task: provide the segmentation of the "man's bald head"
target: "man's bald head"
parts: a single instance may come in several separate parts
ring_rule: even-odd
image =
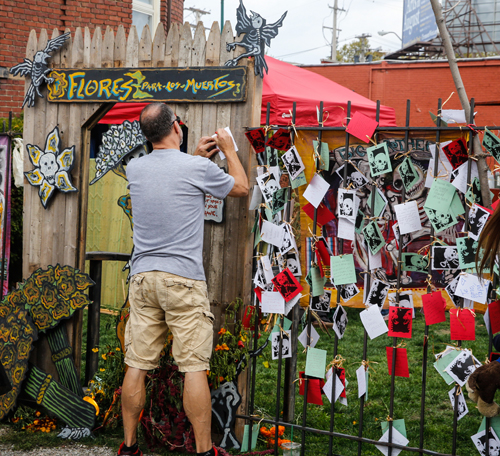
[[[172,109],[163,103],[151,103],[142,110],[140,117],[140,123],[141,129],[147,140],[154,144],[160,142],[172,132],[174,116]]]

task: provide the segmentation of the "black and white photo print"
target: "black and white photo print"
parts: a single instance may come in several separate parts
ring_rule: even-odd
[[[490,427],[489,432],[488,439],[486,433],[486,429],[470,437],[479,452],[481,456],[486,456],[487,452],[485,447],[488,446],[489,452],[488,451],[489,456],[500,456],[500,441],[497,435],[492,427]]]
[[[469,350],[465,349],[444,369],[462,388],[464,385],[468,378],[481,364],[474,358]]]
[[[459,307],[460,305],[461,297],[455,295],[455,291],[459,281],[460,276],[457,273],[457,276],[452,280],[450,282],[445,288],[445,290],[448,295],[455,306],[455,307]]]
[[[292,146],[282,157],[282,161],[288,172],[292,180],[295,180],[305,168],[301,158],[295,146]]]
[[[481,207],[476,204],[473,204],[469,211],[469,235],[473,240],[478,240],[480,235],[490,216],[490,213],[485,209]]]
[[[433,246],[432,249],[431,266],[432,270],[454,270],[459,268],[458,248],[455,246]]]
[[[468,408],[462,391],[460,390],[459,389],[460,393],[458,396],[458,402],[457,407],[458,411],[457,416],[457,421],[461,419],[463,417],[468,414]],[[452,408],[453,410],[455,406],[455,388],[452,388],[449,392],[449,397],[451,402]]]
[[[459,265],[460,269],[466,269],[475,267],[475,261],[478,244],[478,242],[470,237],[466,237],[464,238],[457,238],[456,242],[458,250],[459,260]]]
[[[338,193],[338,216],[341,218],[345,218],[355,224],[357,213],[357,198],[355,190],[345,190],[339,188]]]
[[[412,187],[421,179],[413,164],[410,158],[406,157],[397,170],[399,173],[404,186],[406,191],[409,192]]]
[[[336,288],[340,289],[340,295],[345,303],[346,302],[347,302],[355,296],[360,292],[356,284],[349,284],[345,285],[342,285]]]
[[[291,271],[293,275],[297,277],[302,275],[301,267],[300,263],[300,259],[299,255],[295,252],[288,251],[286,261],[286,267]]]
[[[261,175],[256,177],[256,180],[263,195],[266,203],[270,205],[272,204],[272,199],[273,195],[280,187],[278,182],[275,178],[275,174],[267,172]]]
[[[346,188],[352,188],[356,190],[360,189],[368,183],[369,179],[356,167],[351,163],[347,163],[347,173],[346,184],[342,185],[343,178],[344,174],[344,164],[336,170],[337,175],[341,178],[341,185]]]
[[[365,240],[373,256],[385,245],[385,241],[376,222],[372,221],[364,227],[363,232],[365,236]]]
[[[458,223],[454,216],[447,212],[437,211],[434,209],[428,207],[424,207],[429,219],[435,230],[437,234],[438,233]]]
[[[343,307],[339,303],[333,317],[333,328],[338,338],[338,339],[342,339],[345,332],[348,321],[347,313]]]
[[[327,289],[325,289],[323,295],[319,296],[313,297],[311,301],[311,310],[313,310],[317,312],[321,312],[325,313],[330,311],[330,307],[331,295],[332,291]]]
[[[368,156],[369,163],[371,171],[372,177],[387,173],[392,172],[392,167],[388,149],[386,143],[382,143],[375,146],[366,149]]]
[[[482,145],[492,154],[496,161],[500,163],[500,138],[493,134],[489,129],[485,129]]]
[[[280,248],[279,249],[279,254],[282,255],[286,254],[288,252],[292,249],[298,250],[297,247],[293,233],[291,225],[287,223],[286,222],[283,226],[284,233],[283,242]]]
[[[277,331],[272,333],[272,359],[276,361],[279,357],[280,351],[279,349],[280,339],[282,339],[282,348],[281,352],[282,358],[291,358],[292,356],[290,333],[286,331]]]
[[[361,210],[358,209],[355,222],[355,233],[360,234],[362,231],[364,227],[364,221],[365,223],[364,214]]]
[[[390,286],[389,284],[385,283],[378,279],[374,279],[372,283],[365,303],[367,306],[371,306],[376,305],[380,308],[382,308],[386,299]]]

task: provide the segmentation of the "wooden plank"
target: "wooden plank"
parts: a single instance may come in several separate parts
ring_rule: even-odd
[[[101,54],[101,64],[103,68],[109,68],[114,66],[114,58],[113,60],[114,53],[114,49],[115,43],[114,45],[115,38],[113,29],[108,25],[106,28]]]
[[[90,68],[91,43],[91,36],[89,27],[85,27],[84,30],[84,37],[83,58],[83,67],[86,68]]]
[[[139,51],[139,45],[137,32],[135,25],[130,28],[129,34],[127,39],[126,54],[125,63],[125,67],[138,67]]]
[[[118,28],[114,43],[114,67],[122,67],[125,65],[126,57],[126,46],[127,44],[124,26],[120,25]]]
[[[102,33],[101,29],[98,25],[94,31],[91,43],[91,51],[90,68],[101,68],[102,52]]]
[[[139,44],[138,55],[139,67],[151,67],[152,55],[152,42],[150,29],[147,23],[142,30],[141,39]]]
[[[179,51],[178,66],[181,67],[189,67],[191,64],[191,58],[193,43],[190,24],[186,21],[180,29]],[[193,136],[191,133],[190,114],[189,107],[185,104],[176,104],[176,113],[189,128],[189,137]]]
[[[163,67],[165,59],[165,52],[166,40],[165,31],[162,24],[157,27],[155,35],[152,46],[152,58],[151,67]]]
[[[164,66],[167,67],[177,67],[179,60],[179,53],[180,37],[179,24],[175,22],[171,27],[166,38]]]

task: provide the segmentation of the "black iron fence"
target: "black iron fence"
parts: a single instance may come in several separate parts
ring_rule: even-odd
[[[274,418],[264,418],[257,413],[256,391],[259,387],[257,379],[257,359],[253,358],[249,366],[249,376],[250,380],[248,414],[237,416],[247,423],[268,423],[274,425],[276,431],[274,449],[278,455],[278,426],[283,426],[290,431],[300,435],[301,455],[309,454],[307,443],[307,435],[314,434],[328,436],[328,446],[323,454],[334,455],[334,442],[344,441],[357,442],[357,454],[376,454],[375,444],[387,447],[387,453],[391,455],[396,453],[395,449],[404,450],[414,453],[434,455],[450,454],[454,455],[459,454],[457,425],[458,419],[458,394],[454,395],[455,399],[453,421],[450,427],[451,453],[440,453],[432,450],[432,438],[426,437],[426,417],[433,412],[433,404],[428,403],[427,396],[428,367],[433,358],[429,354],[430,337],[433,329],[426,325],[422,343],[420,406],[418,446],[402,446],[393,442],[394,405],[396,396],[396,350],[400,341],[396,338],[392,338],[392,367],[390,379],[390,396],[388,408],[388,443],[383,443],[365,436],[366,423],[364,418],[365,400],[364,394],[359,400],[359,416],[356,424],[357,432],[348,433],[336,431],[335,420],[339,413],[338,405],[331,400],[329,427],[325,429],[314,428],[308,425],[308,415],[313,405],[309,405],[306,399],[311,378],[305,375],[303,379],[304,393],[303,410],[295,412],[297,380],[297,339],[300,320],[300,310],[297,304],[287,316],[292,322],[291,332],[292,358],[283,360],[281,355],[282,341],[280,337],[279,357],[277,361],[277,373]],[[486,127],[443,126],[439,115],[435,127],[410,127],[410,101],[407,101],[405,127],[378,127],[374,136],[375,142],[384,133],[404,135],[404,153],[411,156],[412,152],[409,146],[414,136],[424,134],[433,136],[436,147],[433,162],[428,164],[434,176],[438,176],[439,146],[444,134],[454,133],[458,136],[469,131],[468,183],[470,187],[472,162],[476,159],[471,152],[473,137],[478,131],[482,131]],[[305,131],[314,131],[320,144],[325,133],[330,131],[345,132],[345,127],[324,127],[321,122],[315,127],[305,127],[295,126],[295,104],[293,105],[292,126],[288,126],[293,140],[296,134]],[[396,265],[396,276],[395,283],[391,288],[396,292],[395,305],[399,307],[401,286],[402,264],[399,260]],[[305,310],[308,346],[311,339],[311,330],[313,319],[312,312],[308,306]],[[372,181],[368,184],[373,188],[372,196],[367,217],[375,216],[375,196],[376,182]],[[362,353],[362,361],[369,361],[369,340],[365,329]],[[322,231],[317,222],[317,210],[315,209],[312,235],[317,236]],[[332,354],[334,359],[338,354],[339,338],[335,335]],[[344,241],[336,238],[337,254],[342,254],[344,250]],[[427,294],[431,292],[431,263],[428,268]],[[345,151],[349,151],[351,136],[346,131],[345,138]],[[398,203],[405,203],[408,199],[403,186]],[[468,208],[467,206],[462,233],[468,231]],[[399,242],[398,259],[407,249]],[[258,328],[254,333],[253,345],[258,347]],[[346,115],[346,126],[351,116],[351,107],[349,103]],[[259,164],[266,165],[265,154],[259,154]],[[343,185],[347,182],[347,166],[344,166]],[[370,288],[371,275],[367,274],[365,287]],[[490,448],[487,441],[483,454],[490,455]],[[490,329],[488,355],[492,349],[492,338]],[[323,119],[323,104],[320,105],[318,118]],[[331,398],[335,398],[335,380],[332,384]],[[437,238],[431,224],[430,239]],[[474,113],[474,100],[470,101],[470,112]],[[261,313],[257,304],[257,321],[261,320]],[[441,100],[438,101],[437,112],[441,114]],[[377,101],[377,122],[379,119],[380,105]],[[493,280],[493,291],[497,287],[497,276]],[[283,327],[284,316],[279,316],[280,326]],[[459,393],[461,387],[455,383],[455,393]],[[252,426],[250,426],[249,442],[252,442]],[[345,152],[343,164],[345,165],[349,155]],[[486,418],[486,429],[490,428],[490,420]],[[338,367],[334,364],[333,373],[338,374]],[[340,304],[340,293],[337,293],[337,304]],[[471,113],[470,126],[475,122]],[[463,298],[458,305],[463,308]],[[458,347],[462,347],[462,341],[457,342]],[[279,128],[272,126],[270,132]],[[297,424],[297,416],[302,417]],[[487,127],[494,130],[499,127]],[[280,386],[284,383],[283,392]]]

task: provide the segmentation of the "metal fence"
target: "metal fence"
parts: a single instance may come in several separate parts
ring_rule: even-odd
[[[333,454],[333,441],[339,439],[357,442],[357,455],[367,454],[368,446],[376,453],[373,444],[387,446],[389,455],[393,455],[394,449],[402,449],[414,453],[434,455],[442,454],[427,448],[424,436],[426,425],[426,414],[431,410],[426,401],[426,394],[429,358],[429,326],[425,326],[425,333],[422,343],[422,358],[421,375],[419,441],[416,447],[403,446],[392,443],[396,374],[396,350],[399,340],[392,337],[392,368],[388,422],[389,428],[389,443],[382,443],[364,436],[364,414],[365,396],[360,397],[358,424],[358,433],[348,434],[335,431],[335,419],[339,409],[333,400],[330,409],[330,421],[328,429],[318,429],[308,426],[308,413],[311,409],[306,400],[310,380],[309,376],[304,376],[304,400],[301,424],[293,424],[293,429],[301,435],[301,456],[308,454],[306,435],[313,433],[329,437],[328,456]],[[281,338],[277,367],[276,404],[274,419],[264,419],[256,415],[256,387],[257,358],[253,358],[249,366],[249,392],[248,415],[237,415],[247,423],[259,422],[272,424],[276,426],[274,453],[278,454],[278,426],[284,426],[290,430],[295,416],[295,401],[297,370],[297,341],[299,322],[299,306],[295,305],[287,317],[292,321],[291,333],[293,358],[283,360],[281,354]],[[465,130],[469,130],[469,151],[472,149],[473,132],[482,130],[486,127],[458,127],[442,126],[439,115],[435,126],[423,128],[410,126],[410,103],[408,99],[405,127],[378,127],[374,137],[377,143],[377,138],[382,132],[404,134],[404,152],[411,154],[409,147],[411,133],[422,133],[431,134],[435,137],[436,150],[434,162],[429,164],[429,169],[433,168],[433,176],[438,176],[439,145],[445,131],[459,134]],[[323,133],[330,131],[346,132],[344,127],[326,127],[321,124],[313,127],[305,127],[295,126],[295,103],[292,118],[292,127],[288,126],[293,140],[296,132],[305,131],[317,132],[318,143],[321,143]],[[452,442],[452,455],[457,454],[458,395],[456,393],[451,435]],[[396,306],[399,306],[399,295],[401,288],[401,262],[397,261]],[[312,313],[309,307],[305,309],[308,343],[311,339]],[[362,360],[368,360],[369,342],[365,329],[364,334]],[[317,209],[314,213],[313,234],[315,237],[321,229],[317,222]],[[474,158],[469,152],[468,165],[468,184],[471,184],[471,168]],[[344,241],[336,238],[338,254],[343,254]],[[351,139],[350,135],[345,132],[345,149],[348,152]],[[333,358],[338,354],[338,338],[335,334]],[[366,216],[374,215],[375,191],[372,191],[371,213]],[[466,211],[463,231],[467,232],[469,207]],[[257,325],[253,341],[254,347],[258,346],[258,330]],[[350,102],[346,113],[347,125],[351,116],[351,107]],[[403,242],[399,242],[399,259],[404,251]],[[265,164],[265,154],[259,154],[259,161],[261,165]],[[347,181],[347,166],[344,166],[343,186]],[[407,201],[404,185],[400,203]],[[492,338],[490,330],[488,353],[492,351]],[[321,103],[318,118],[323,119],[323,104]],[[335,380],[332,384],[332,398],[335,398]],[[474,113],[474,99],[470,103],[470,112]],[[380,102],[377,102],[377,121],[379,120]],[[484,454],[489,455],[489,446],[486,442]],[[257,305],[257,321],[260,321],[261,313]],[[431,282],[427,282],[427,293],[431,292]],[[441,99],[437,106],[437,113],[441,112]],[[249,442],[252,442],[252,426],[250,426]],[[370,275],[364,285],[370,287]],[[376,185],[373,181],[368,184],[375,190]],[[431,224],[431,238],[436,235]],[[497,284],[495,275],[493,282],[493,290]],[[460,387],[456,383],[454,392],[458,392]],[[490,425],[490,420],[486,419],[486,430]],[[337,304],[340,303],[340,293],[337,293]],[[431,266],[429,262],[428,273],[431,278]],[[280,316],[280,322],[283,327],[284,316]],[[334,366],[334,374],[338,374],[338,369]],[[282,393],[281,384],[284,379],[284,388]],[[471,113],[470,126],[474,123]],[[275,130],[279,127],[273,126],[269,130]],[[344,165],[346,159],[348,154],[344,154]],[[495,130],[499,127],[488,127]],[[459,307],[463,307],[462,299]],[[463,347],[460,340],[458,346]]]

